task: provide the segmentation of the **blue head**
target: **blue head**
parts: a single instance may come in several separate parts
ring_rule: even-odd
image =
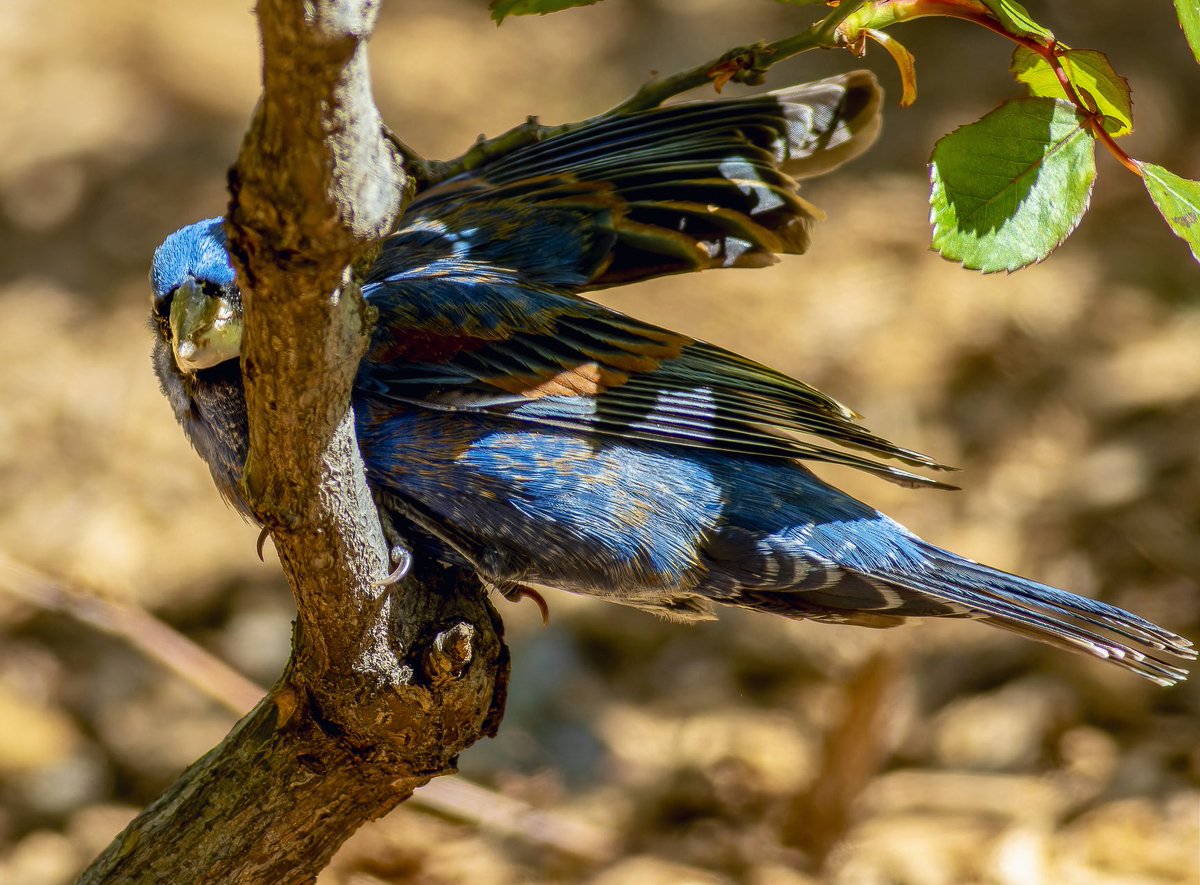
[[[150,274],[151,287],[156,301],[167,298],[177,288],[190,278],[220,287],[229,287],[235,283],[235,272],[227,252],[223,218],[217,217],[194,223],[169,235],[154,253]]]
[[[243,314],[241,296],[227,251],[222,218],[211,218],[185,227],[168,236],[154,254],[150,274],[152,297],[151,325],[156,334],[153,363],[163,391],[189,438],[209,466],[222,493],[244,511],[249,510],[237,491],[248,440],[239,358]]]
[[[222,218],[213,218],[190,225],[170,235],[155,251],[150,272],[154,323],[161,337],[170,347],[180,372],[189,373],[215,366],[239,355],[242,324],[242,306],[234,269],[228,256]]]

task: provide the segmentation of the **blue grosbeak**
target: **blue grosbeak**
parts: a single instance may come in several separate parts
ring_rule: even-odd
[[[713,617],[714,602],[832,623],[887,627],[910,617],[971,617],[1053,644],[1102,657],[1164,685],[1187,675],[1161,653],[1194,659],[1191,643],[1129,612],[981,565],[927,543],[882,514],[821,481],[801,462],[843,463],[912,486],[946,486],[908,468],[941,469],[935,461],[866,431],[843,404],[799,381],[721,348],[622,315],[577,296],[582,291],[681,271],[763,265],[805,249],[816,210],[796,194],[796,178],[824,172],[868,147],[877,132],[880,94],[871,74],[856,73],[751,98],[681,104],[598,121],[501,156],[417,194],[370,270],[362,292],[379,313],[369,351],[359,367],[353,400],[359,445],[381,510],[415,548],[446,562],[473,567],[485,580],[509,592],[528,582],[592,595],[685,621]],[[247,448],[246,413],[238,359],[242,305],[219,217],[172,233],[155,254],[152,272],[155,367],[176,414],[225,496],[248,512],[237,488]]]

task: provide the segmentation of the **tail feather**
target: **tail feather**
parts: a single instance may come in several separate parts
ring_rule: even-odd
[[[798,558],[793,550],[764,556],[760,539],[726,530],[721,536],[722,546],[710,545],[709,554],[722,563],[725,583],[718,585],[710,575],[709,592],[719,601],[794,618],[870,627],[891,627],[911,618],[972,618],[1041,642],[1101,658],[1166,687],[1185,680],[1189,671],[1167,659],[1195,660],[1198,654],[1191,641],[1123,609],[982,565],[935,547],[906,532],[886,545],[872,544],[869,535],[861,533],[853,544],[830,548]],[[819,539],[816,532],[808,535],[810,543]],[[862,525],[879,528],[874,521]]]
[[[928,572],[883,575],[889,583],[927,597],[933,597],[964,608],[968,616],[1057,647],[1084,652],[1109,661],[1159,684],[1169,686],[1186,679],[1188,671],[1145,649],[1149,649],[1185,660],[1196,660],[1197,652],[1190,641],[1139,616],[1116,607],[1006,573],[928,546]]]

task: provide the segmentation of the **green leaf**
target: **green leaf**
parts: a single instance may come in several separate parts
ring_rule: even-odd
[[[575,7],[592,5],[600,0],[491,0],[489,7],[493,19],[499,24],[509,15],[543,15]]]
[[[1197,61],[1200,62],[1200,0],[1175,0],[1175,5],[1179,22],[1189,45]]]
[[[1020,36],[1029,36],[1038,37],[1049,43],[1054,41],[1054,36],[1051,31],[1034,21],[1026,9],[1015,0],[979,0],[982,4],[988,8],[1002,24],[1008,32]]]
[[[1012,271],[1043,259],[1071,233],[1087,209],[1095,176],[1094,140],[1070,102],[1035,96],[1007,102],[981,119],[944,136],[935,146],[930,167],[933,246],[942,256],[983,272]]]
[[[1090,95],[1097,111],[1104,116],[1104,129],[1116,138],[1132,132],[1132,104],[1128,82],[1114,71],[1105,53],[1093,50],[1070,50],[1059,56],[1059,61],[1073,86],[1087,104]],[[1032,95],[1066,99],[1066,92],[1049,62],[1040,55],[1023,47],[1018,47],[1014,53],[1010,69],[1016,79],[1028,86]]]
[[[1153,164],[1138,162],[1145,185],[1154,203],[1174,232],[1188,244],[1195,259],[1200,262],[1200,182],[1182,178],[1159,166]]]

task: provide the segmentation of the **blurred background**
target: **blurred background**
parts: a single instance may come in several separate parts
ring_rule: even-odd
[[[511,696],[501,735],[463,754],[462,773],[495,795],[473,810],[434,814],[412,802],[353,837],[321,883],[624,883],[1132,885],[1200,882],[1200,680],[1166,691],[1115,669],[970,624],[926,623],[878,633],[726,612],[718,622],[687,628],[614,606],[554,592],[547,629],[533,606],[499,603],[514,651]],[[293,608],[274,561],[255,558],[256,531],[223,505],[158,393],[149,362],[147,267],[154,246],[175,227],[224,211],[224,178],[258,93],[256,31],[249,0],[57,0],[4,0],[0,15],[0,329],[0,583],[0,605],[0,881],[33,885],[67,882],[143,806],[230,729],[233,713],[122,640],[28,601],[40,582],[13,562],[118,602],[141,605],[249,677],[269,685],[286,659]],[[937,137],[1014,95],[1004,41],[960,23],[925,21],[892,31],[917,53],[920,99],[910,111],[889,106],[883,139],[866,158],[804,191],[829,212],[810,253],[769,269],[678,278],[604,294],[607,304],[750,355],[816,384],[862,412],[872,430],[962,468],[960,493],[908,491],[854,473],[821,472],[933,541],[975,558],[1126,607],[1200,639],[1200,272],[1131,176],[1102,153],[1093,208],[1071,240],[1040,267],[985,279],[928,252],[925,160]],[[761,0],[624,0],[494,27],[481,0],[390,0],[371,46],[377,98],[392,128],[425,156],[448,157],[536,112],[549,122],[582,119],[615,104],[651,74],[694,65],[742,41],[783,36],[806,24],[806,12]],[[1165,0],[1136,4],[1062,0],[1030,9],[1074,46],[1102,48],[1132,84],[1138,130],[1124,143],[1133,155],[1200,179],[1200,75]],[[898,94],[890,60],[875,49],[862,63],[843,53],[810,53],[771,72],[772,88],[867,64]]]

